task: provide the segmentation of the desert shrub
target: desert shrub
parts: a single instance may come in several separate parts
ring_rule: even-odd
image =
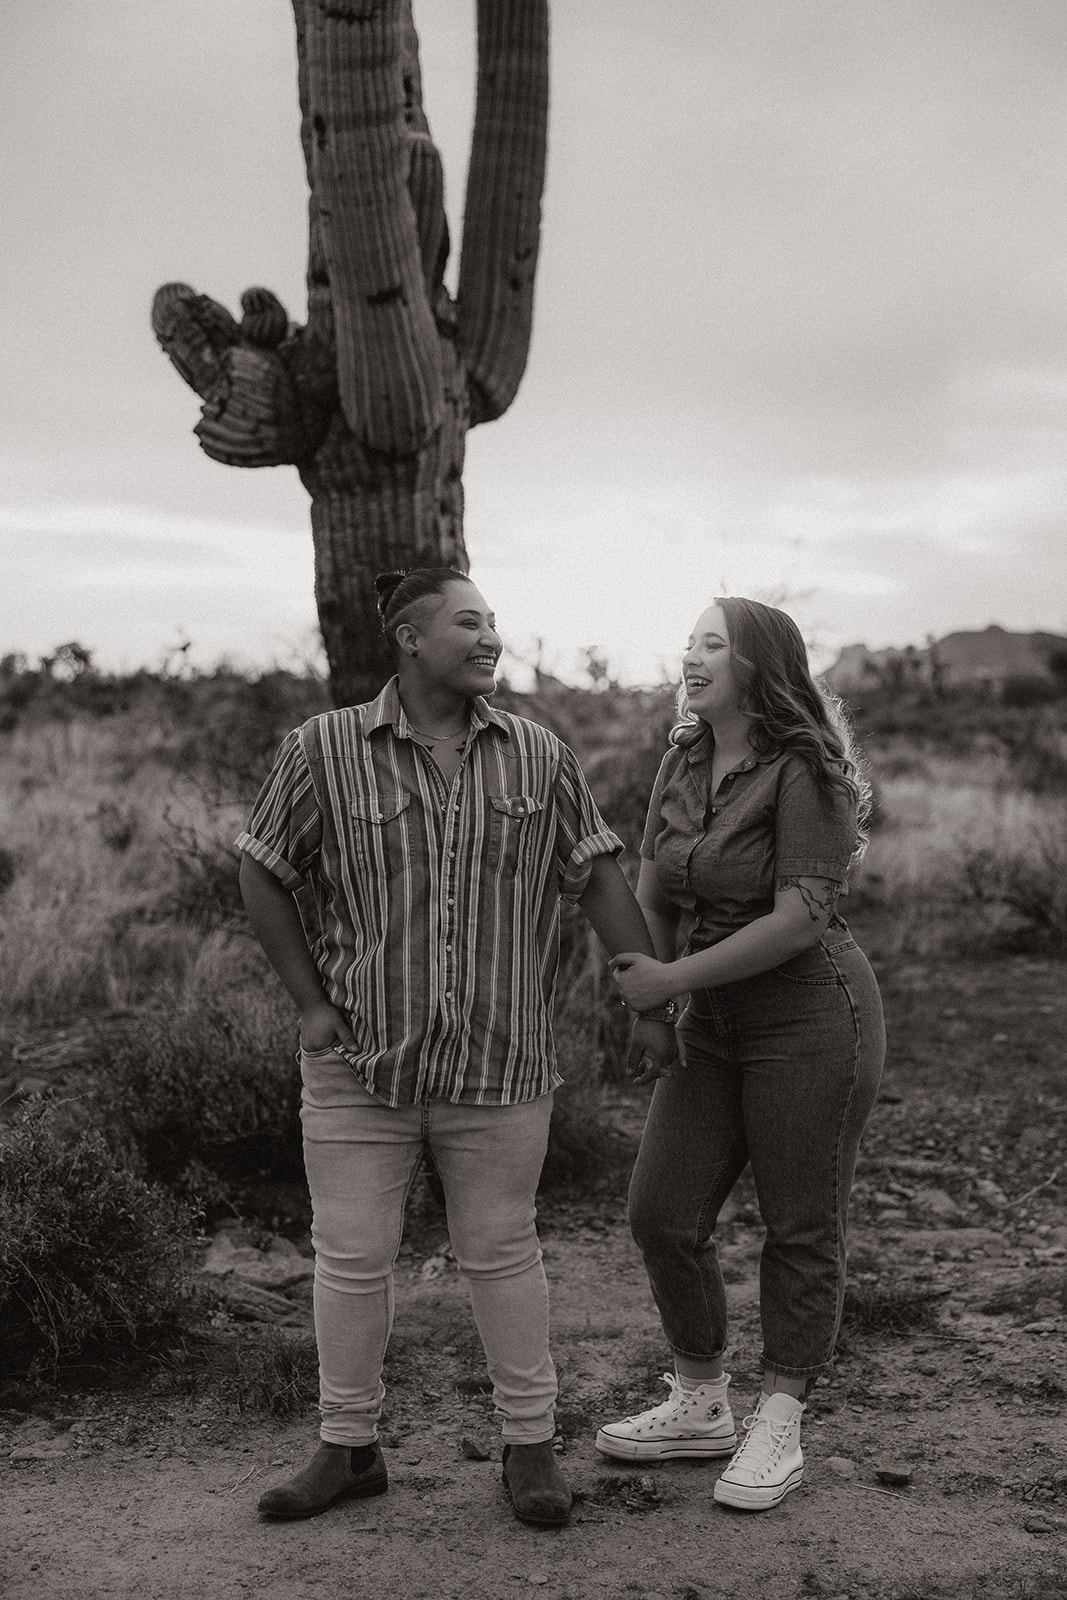
[[[235,1329],[232,1341],[224,1351],[216,1350],[212,1369],[216,1389],[221,1391],[221,1398],[239,1412],[266,1415],[281,1418],[303,1414],[313,1405],[318,1393],[318,1365],[315,1341],[311,1334],[297,1335],[282,1331],[269,1324],[255,1324],[249,1327]]]
[[[906,1337],[921,1329],[930,1330],[938,1325],[940,1305],[947,1291],[900,1283],[886,1282],[883,1278],[864,1276],[861,1280],[846,1285],[842,1321],[842,1332],[852,1331],[896,1337]]]
[[[127,1169],[97,1129],[72,1127],[58,1107],[35,1102],[0,1134],[0,1346],[11,1374],[43,1360],[54,1367],[89,1348],[127,1348],[155,1331],[172,1328],[191,1304],[186,1266],[194,1232],[192,1212]]]
[[[561,972],[554,1028],[559,1071],[565,1081],[555,1098],[546,1159],[541,1178],[542,1193],[573,1198],[597,1195],[606,1185],[622,1183],[635,1155],[634,1141],[615,1126],[607,1105],[604,1088],[605,1078],[621,1077],[629,1026],[624,1008],[614,1003],[614,991],[602,954],[591,936],[573,928],[571,949]]]
[[[1005,941],[1017,946],[1021,943],[1050,943],[1061,947],[1067,938],[1067,826],[1064,818],[1035,819],[1026,827],[1002,833],[991,839],[961,839],[958,858],[961,875],[961,899],[984,908],[1001,909],[1010,914],[1003,933]]]
[[[302,1176],[299,1118],[300,1082],[294,1055],[296,1032],[291,1005],[278,986],[268,981],[247,989],[213,994],[190,992],[177,1006],[135,1012],[112,1035],[105,1058],[100,1061],[95,1112],[146,1175],[201,1203],[209,1213],[229,1207],[245,1185],[271,1178],[282,1180]]]
[[[1067,789],[1067,730],[1052,715],[1025,721],[1006,730],[1004,736],[1012,783],[1030,793],[1040,795],[1062,795]]]
[[[153,920],[182,919],[204,928],[228,926],[245,920],[239,888],[239,861],[231,843],[241,825],[232,815],[212,817],[213,827],[205,827],[202,819],[188,820],[168,805],[164,813],[163,852],[167,863],[169,883],[150,912]]]
[[[1024,709],[1047,704],[1057,698],[1060,692],[1055,680],[1036,674],[1018,673],[1006,676],[1001,689],[1001,702],[1004,707]]]

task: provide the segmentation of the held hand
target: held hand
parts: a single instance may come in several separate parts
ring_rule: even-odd
[[[666,1004],[673,996],[669,964],[660,962],[649,956],[633,952],[622,952],[611,960],[610,967],[623,1000],[634,1011],[654,1009]]]
[[[677,1040],[673,1024],[648,1022],[635,1019],[626,1064],[628,1071],[634,1074],[633,1083],[638,1086],[653,1082],[656,1078],[672,1076],[673,1064],[678,1058]]]
[[[299,1043],[302,1049],[309,1052],[325,1050],[339,1042],[350,1048],[355,1048],[355,1041],[343,1013],[324,999],[300,1013]]]

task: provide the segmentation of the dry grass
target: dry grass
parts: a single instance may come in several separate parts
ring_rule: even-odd
[[[971,952],[1044,942],[1058,945],[1067,935],[1067,812],[1062,795],[1034,794],[1011,786],[1011,773],[1004,757],[992,751],[965,759],[948,755],[904,757],[899,751],[885,759],[882,772],[876,765],[877,823],[855,895],[856,904],[886,909],[895,919],[898,953],[923,955],[965,949]]]

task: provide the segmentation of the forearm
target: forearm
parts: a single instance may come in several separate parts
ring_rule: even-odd
[[[630,950],[650,955],[655,953],[652,937],[639,904],[615,859],[609,855],[595,858],[588,886],[578,901],[581,910],[610,955]]]
[[[639,894],[638,902],[653,942],[656,957],[659,961],[667,963],[673,962],[677,953],[678,931],[678,917],[676,912],[673,916],[644,901]]]
[[[312,959],[297,905],[293,896],[272,873],[247,854],[242,854],[240,871],[240,889],[250,924],[271,965],[301,1013],[324,1003],[328,1004],[318,971]]]
[[[738,981],[766,972],[809,948],[818,941],[820,930],[808,922],[806,926],[773,910],[708,948],[669,962],[664,976],[670,981],[670,994],[676,995]]]

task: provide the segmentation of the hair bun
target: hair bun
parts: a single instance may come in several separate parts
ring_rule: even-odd
[[[407,574],[398,570],[392,570],[379,573],[375,576],[374,583],[377,599],[377,608],[380,615],[384,616],[390,600],[395,591],[403,582]]]

